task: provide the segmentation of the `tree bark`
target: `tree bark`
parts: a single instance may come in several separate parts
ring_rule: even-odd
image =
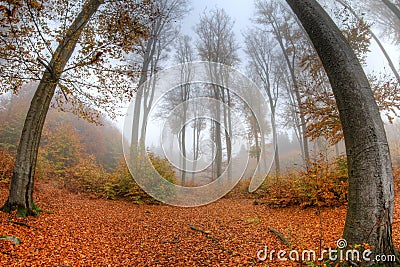
[[[104,0],[90,0],[84,5],[82,9],[66,32],[65,37],[56,50],[52,58],[43,75],[33,98],[25,120],[17,152],[17,156],[12,177],[9,196],[1,210],[7,212],[17,209],[19,216],[36,215],[36,208],[33,202],[34,177],[38,151],[42,131],[46,116],[53,96],[59,80],[67,63],[74,51],[77,43],[82,31],[93,15],[97,10]]]
[[[344,134],[349,172],[349,185],[348,208],[343,236],[350,245],[366,243],[376,247],[375,254],[395,255],[392,239],[392,230],[394,199],[394,188],[390,154],[384,126],[368,80],[355,54],[343,35],[330,17],[315,0],[286,0],[305,28],[322,62],[330,80],[337,104]],[[386,266],[395,266],[394,263],[386,263]]]

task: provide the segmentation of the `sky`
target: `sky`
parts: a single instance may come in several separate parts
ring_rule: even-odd
[[[240,46],[239,56],[241,57],[242,61],[238,69],[243,72],[246,64],[245,54],[243,50],[244,43],[243,32],[248,28],[254,26],[251,21],[251,19],[254,15],[254,0],[191,0],[190,4],[192,8],[190,12],[183,20],[181,24],[182,29],[182,33],[190,36],[196,41],[196,34],[194,29],[199,20],[200,15],[210,10],[217,8],[223,8],[235,23],[234,28],[235,35]],[[367,64],[366,69],[369,71],[385,69],[389,71],[386,60],[376,44],[372,40],[371,49],[372,51],[367,60]],[[399,57],[398,48],[387,41],[382,40],[386,49],[392,57],[392,59],[397,67],[399,68]],[[118,123],[119,128],[123,129],[123,118],[119,118]]]
[[[182,23],[182,32],[193,37],[195,40],[196,36],[194,32],[194,26],[199,22],[199,17],[203,12],[217,8],[223,8],[234,21],[234,31],[241,48],[239,54],[243,59],[245,56],[243,48],[244,39],[242,33],[248,28],[252,26],[251,18],[254,16],[254,0],[192,0],[191,2],[192,10],[185,18]],[[369,71],[375,69],[384,68],[387,64],[386,60],[383,56],[377,45],[372,41],[371,48],[371,52],[367,60],[367,68]],[[381,40],[390,55],[392,55],[392,59],[397,67],[399,67],[399,60],[400,56],[398,52],[398,47],[385,40]],[[242,61],[240,68],[243,69],[245,62]]]
[[[192,36],[194,40],[197,36],[194,32],[195,25],[199,22],[199,18],[201,14],[210,10],[217,8],[223,8],[229,16],[233,19],[234,23],[234,31],[241,48],[241,52],[240,50],[239,53],[242,58],[244,56],[243,47],[244,39],[242,33],[252,25],[250,20],[253,15],[254,11],[254,5],[252,0],[248,1],[242,0],[192,0],[191,4],[193,9],[185,18],[182,23],[182,33]]]

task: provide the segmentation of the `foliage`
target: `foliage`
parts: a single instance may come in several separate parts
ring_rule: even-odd
[[[399,82],[394,77],[390,77],[389,75],[382,74],[380,75],[371,75],[370,79],[372,87],[377,104],[379,108],[386,117],[390,123],[393,123],[395,117],[399,117],[400,105],[400,96],[399,92],[400,86]]]
[[[318,56],[313,48],[307,49],[300,62],[300,67],[306,71],[312,78],[311,80],[307,75],[302,81],[302,101],[300,105],[300,109],[307,121],[306,136],[313,140],[322,136],[331,142],[331,144],[335,144],[343,139],[343,132],[335,99],[322,63]],[[349,20],[346,16],[342,22],[341,28],[344,35],[353,49],[360,62],[365,62],[367,53],[369,52],[370,40],[371,38],[369,30],[370,25],[362,20],[359,21]]]
[[[18,93],[18,95],[4,95],[0,97],[0,120],[2,124],[0,128],[0,148],[7,150],[12,150],[16,151],[19,139],[21,135],[23,123],[25,118],[29,103],[32,97],[33,91],[33,84],[24,86],[24,90]]]
[[[65,164],[77,163],[80,156],[87,154],[95,156],[98,164],[103,166],[109,171],[114,171],[116,167],[122,151],[121,141],[114,137],[120,134],[119,130],[105,117],[100,118],[101,126],[89,123],[85,120],[79,119],[71,113],[59,112],[52,108],[47,114],[46,121],[41,139],[39,156],[41,159],[39,163],[39,171],[45,171],[45,166],[51,163],[45,159],[50,158],[55,163],[54,155],[58,159],[56,164],[64,164],[63,157],[66,161]],[[27,110],[32,97],[34,84],[25,85],[22,91],[18,95],[4,96],[0,96],[0,105],[4,108],[0,110],[0,121],[2,121],[2,127],[0,127],[0,148],[9,151],[15,151],[18,144]],[[66,167],[58,166],[58,171],[60,172]]]
[[[274,206],[284,207],[292,205],[300,205],[301,207],[318,206],[335,206],[347,203],[347,189],[348,185],[347,164],[345,157],[339,157],[332,163],[328,162],[322,157],[317,160],[310,162],[307,170],[294,171],[285,175],[281,175],[276,181],[274,177],[267,177],[266,181],[257,193],[261,196],[266,199],[268,204]]]
[[[107,172],[100,166],[96,162],[96,158],[92,155],[88,156],[80,159],[78,164],[68,170],[64,175],[60,177],[64,184],[66,188],[73,192],[82,192],[100,194],[102,193],[104,185],[107,180],[108,176]]]
[[[91,121],[97,121],[101,113],[106,112],[114,116],[116,101],[131,97],[134,87],[133,82],[138,72],[138,66],[126,61],[126,55],[135,53],[135,44],[139,43],[139,38],[147,36],[148,30],[146,24],[154,17],[151,1],[105,1],[83,30],[73,55],[65,68],[61,70],[61,78],[57,80],[57,89],[53,105],[61,110],[68,110]],[[0,45],[0,69],[1,85],[0,94],[11,91],[17,93],[23,84],[40,80],[45,70],[53,72],[53,58],[56,54],[54,50],[65,39],[66,31],[86,3],[82,0],[75,1],[72,5],[70,1],[61,0],[10,1],[0,0],[0,37],[2,41]]]
[[[44,210],[39,217],[17,218],[14,214],[0,213],[0,237],[4,235],[18,237],[21,241],[19,245],[13,243],[9,240],[0,240],[0,266],[42,266],[44,261],[47,266],[140,266],[277,266],[283,267],[296,266],[306,266],[300,262],[280,261],[275,256],[273,261],[257,261],[257,251],[268,245],[268,251],[294,249],[300,251],[311,249],[318,252],[324,249],[336,249],[336,242],[341,236],[346,212],[346,208],[302,209],[294,206],[285,208],[273,209],[264,205],[253,206],[252,201],[240,199],[223,199],[209,205],[193,208],[166,206],[135,205],[126,201],[109,201],[102,199],[91,199],[84,195],[74,195],[63,189],[56,188],[41,180],[37,180],[35,193],[38,203]],[[291,247],[285,246],[268,228],[278,229],[292,243]],[[398,248],[400,244],[400,228],[393,225],[394,242]],[[397,222],[400,214],[398,194],[395,201],[396,205],[394,218]],[[0,201],[4,201],[7,196],[7,189],[0,187]],[[195,231],[189,226],[194,226],[204,232]],[[316,266],[324,264],[315,262]]]
[[[137,185],[129,172],[125,162],[121,160],[122,148],[120,140],[116,137],[121,133],[107,119],[101,118],[103,126],[97,126],[68,113],[59,112],[53,109],[48,114],[43,131],[36,169],[36,176],[43,180],[52,181],[60,187],[76,193],[80,192],[93,194],[110,199],[124,198],[139,202],[152,202],[153,200]],[[0,117],[5,127],[0,127],[0,175],[0,182],[8,184],[12,176],[16,145],[21,132],[25,110],[32,96],[32,92],[29,87],[18,95],[14,95],[10,97],[2,96],[0,100],[5,109],[0,110]],[[175,174],[168,161],[150,154],[150,158],[158,172],[169,181],[175,182]]]
[[[400,190],[400,167],[394,167],[394,172],[393,174],[394,178],[395,190]]]
[[[335,144],[343,139],[343,134],[342,127],[335,99],[321,62],[314,50],[309,50],[303,57],[299,65],[310,74],[313,79],[304,79],[303,84],[301,110],[307,121],[306,136],[313,140],[319,137],[323,137],[330,141],[331,144]],[[400,109],[400,96],[398,93],[399,84],[396,79],[386,74],[374,74],[368,76],[377,103],[379,108],[389,121],[393,121],[393,116],[397,116]],[[358,21],[349,20],[346,16],[341,23],[342,32],[353,49],[361,63],[365,63],[367,54],[369,50],[371,36],[370,31],[371,26],[362,19]]]
[[[108,196],[114,192],[119,194],[115,194],[115,197],[125,197],[139,203],[143,201],[149,202],[154,202],[154,200],[150,197],[134,182],[134,178],[140,178],[141,183],[144,181],[150,183],[153,193],[160,194],[173,194],[173,192],[165,191],[169,189],[158,182],[154,183],[154,169],[166,180],[172,183],[176,183],[176,174],[167,159],[158,157],[148,151],[146,158],[144,155],[136,155],[135,160],[137,164],[134,169],[129,170],[125,163],[125,161],[121,162],[119,167],[117,170],[117,179],[118,183],[113,184],[113,186],[109,187],[110,191],[106,193]],[[150,159],[151,165],[147,164],[147,157]]]
[[[13,155],[11,153],[0,148],[0,183],[8,183],[11,179],[13,171],[14,163],[15,159]]]
[[[109,178],[104,185],[104,189],[103,194],[107,199],[125,198],[129,198],[136,202],[148,197],[147,195],[135,182],[129,171],[128,167],[122,158],[115,172],[109,175]]]
[[[147,194],[134,180],[126,165],[125,160],[121,159],[115,171],[109,172],[96,163],[96,158],[92,155],[85,155],[84,157],[80,157],[77,164],[68,167],[60,171],[55,170],[59,164],[55,164],[50,161],[47,166],[47,172],[38,172],[43,180],[49,180],[49,177],[56,181],[59,187],[65,188],[74,193],[86,193],[93,194],[99,197],[103,197],[109,199],[126,199],[138,203],[146,202],[147,203],[158,203],[154,199]],[[168,161],[150,154],[150,158],[155,169],[167,180],[174,183],[176,179],[174,171]],[[140,172],[140,175],[147,175],[149,172]],[[159,190],[165,190],[163,187]],[[38,161],[41,163],[42,158]],[[137,176],[139,173],[135,173]]]

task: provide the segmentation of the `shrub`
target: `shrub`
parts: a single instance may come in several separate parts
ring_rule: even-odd
[[[0,183],[9,183],[11,179],[13,172],[13,170],[15,159],[14,157],[10,152],[0,149]]]
[[[339,157],[332,163],[328,163],[322,158],[309,163],[308,169],[289,173],[281,176],[276,180],[276,178],[268,177],[258,193],[262,197],[267,199],[267,203],[273,206],[278,206],[283,207],[291,205],[299,205],[303,207],[314,206],[333,206],[345,204],[347,200],[348,181],[346,157]]]
[[[111,199],[122,198],[126,198],[137,203],[148,202],[154,203],[157,202],[139,187],[133,178],[124,160],[121,160],[115,173],[111,174],[110,178],[104,188],[104,196]],[[152,177],[149,176],[154,171],[147,168],[153,168],[165,179],[174,184],[176,180],[176,175],[172,167],[166,159],[158,157],[151,153],[148,154],[153,166],[154,167],[146,166],[138,169],[133,175],[144,175],[151,183]],[[157,194],[159,190],[163,194],[170,194],[174,192],[166,192],[167,189],[156,183],[153,187],[153,192]],[[137,161],[142,162],[146,159],[142,156],[138,156]]]
[[[135,202],[139,203],[143,201],[144,199],[148,199],[149,197],[136,183],[131,175],[127,166],[123,158],[119,163],[115,172],[109,175],[107,181],[104,185],[103,190],[103,196],[109,199],[126,198]]]
[[[396,167],[394,167],[393,172],[394,178],[395,190],[400,190],[400,168]]]
[[[102,194],[104,185],[108,179],[109,174],[105,170],[104,168],[96,163],[96,158],[92,155],[80,159],[77,165],[66,170],[64,178],[64,183],[66,188],[73,192],[84,192]]]
[[[254,194],[253,194],[248,191],[251,179],[249,178],[242,178],[230,192],[223,197],[228,198],[253,198],[254,196]]]

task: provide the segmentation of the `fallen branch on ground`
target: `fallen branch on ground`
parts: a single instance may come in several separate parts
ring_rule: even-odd
[[[268,226],[269,231],[276,235],[283,243],[285,245],[290,247],[291,244],[290,243],[285,237],[284,235],[277,230],[273,228],[269,227]]]

